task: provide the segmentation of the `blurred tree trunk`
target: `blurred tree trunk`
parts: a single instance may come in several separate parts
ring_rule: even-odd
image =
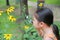
[[[25,12],[27,16],[28,14],[28,0],[24,0],[23,2],[25,7]]]
[[[6,5],[9,6],[10,4],[9,5],[9,0],[6,0]]]
[[[27,17],[24,15],[29,15],[28,10],[28,0],[20,0],[20,8],[21,12],[19,12],[23,15],[25,16],[23,17]]]

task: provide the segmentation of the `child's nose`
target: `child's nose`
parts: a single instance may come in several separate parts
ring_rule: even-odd
[[[33,21],[30,22],[33,23]]]

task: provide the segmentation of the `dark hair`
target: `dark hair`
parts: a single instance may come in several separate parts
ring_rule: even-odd
[[[59,31],[58,26],[54,24],[53,25],[53,31],[57,39],[60,40]]]
[[[53,32],[58,40],[59,40],[59,32],[58,27],[54,24],[53,23],[53,12],[48,8],[43,8],[39,10],[36,10],[38,11],[34,14],[36,18],[40,23],[42,21],[43,22],[50,26],[51,26],[52,23],[53,25]]]
[[[50,26],[52,23],[53,25],[53,12],[48,8],[42,8],[42,9],[35,11],[37,12],[34,14],[36,17],[36,18],[40,23],[42,21],[43,22]],[[35,15],[36,13],[37,15]],[[37,18],[37,16],[38,16],[38,17]]]

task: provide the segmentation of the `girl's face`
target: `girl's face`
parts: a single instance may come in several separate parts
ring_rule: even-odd
[[[33,24],[35,28],[40,28],[38,20],[33,16]]]
[[[43,31],[41,30],[43,26],[43,23],[38,21],[34,16],[33,18],[33,24],[34,26],[37,30],[39,35],[43,36]]]

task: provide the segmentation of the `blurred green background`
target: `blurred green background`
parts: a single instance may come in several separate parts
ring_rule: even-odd
[[[10,39],[13,40],[41,40],[41,39],[40,35],[39,37],[37,31],[36,30],[32,24],[31,24],[30,20],[32,19],[30,14],[28,20],[21,19],[21,17],[22,17],[26,14],[23,14],[23,16],[19,15],[20,11],[19,8],[20,10],[20,3],[18,3],[20,1],[18,0],[19,1],[15,0],[9,0],[11,6],[12,4],[15,8],[14,12],[11,13],[11,15],[12,15],[18,20],[16,22],[12,22],[8,20],[8,16],[5,12],[7,8],[8,8],[10,7],[6,6],[6,0],[0,0],[0,10],[3,10],[4,11],[2,16],[0,16],[0,40],[5,40],[3,34],[13,34],[12,38]],[[48,4],[60,5],[60,0],[45,0],[45,3]],[[58,25],[58,26],[60,30],[60,21],[54,21],[54,24]],[[29,29],[27,30],[24,29],[24,26],[29,26]],[[37,2],[37,0],[27,0],[33,2]],[[32,6],[28,6],[28,8],[32,8]],[[22,20],[20,23],[19,20]],[[18,4],[15,3],[17,2]]]
[[[60,0],[45,0],[45,3],[48,4],[53,4],[60,5]],[[37,0],[36,0],[30,0],[28,1],[37,2]]]

